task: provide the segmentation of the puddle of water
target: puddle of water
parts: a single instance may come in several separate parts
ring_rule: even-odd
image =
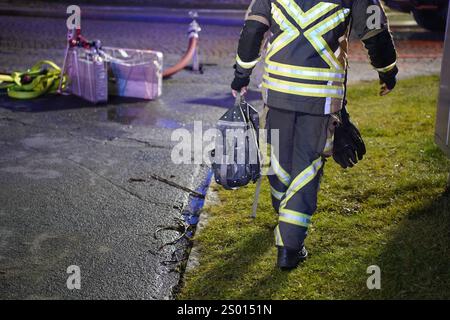
[[[175,120],[162,116],[154,109],[147,106],[132,106],[129,105],[125,106],[116,106],[108,108],[106,112],[107,121],[111,121],[126,125],[149,125],[164,128],[174,129],[182,127],[183,125]]]

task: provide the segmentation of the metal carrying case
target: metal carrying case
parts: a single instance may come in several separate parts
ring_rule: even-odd
[[[95,48],[89,49],[75,47],[69,49],[67,57],[67,68],[66,72],[68,77],[68,84],[67,91],[93,103],[98,103],[107,102],[108,98],[108,88],[107,65],[104,57]]]
[[[158,98],[162,93],[163,53],[155,51],[128,49],[108,47],[102,47],[101,51],[105,58],[108,64],[109,76],[109,93],[114,95],[139,98],[150,100]]]

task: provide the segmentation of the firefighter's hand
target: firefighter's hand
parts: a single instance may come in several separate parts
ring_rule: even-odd
[[[363,160],[364,156],[366,153],[366,147],[361,135],[359,131],[355,125],[349,120],[348,120],[337,127],[335,131],[333,153],[333,157],[335,161],[345,169],[349,167],[353,167],[359,160]]]
[[[248,88],[247,87],[243,87],[240,92],[240,93],[243,97],[248,91]],[[232,94],[234,98],[235,97],[236,98],[238,94],[238,91],[236,90],[232,90]]]
[[[384,83],[380,81],[380,96],[385,96],[391,92],[393,90],[388,89],[387,84]]]
[[[250,78],[248,77],[241,77],[235,76],[235,77],[231,85],[232,92],[234,97],[236,97],[237,93],[239,92],[242,94],[240,95],[245,95],[247,92],[247,88],[250,82]]]
[[[380,86],[380,96],[384,96],[390,93],[395,87],[397,82],[397,78],[396,77],[399,71],[397,67],[394,67],[393,69],[387,72],[380,72],[379,75],[381,88]]]

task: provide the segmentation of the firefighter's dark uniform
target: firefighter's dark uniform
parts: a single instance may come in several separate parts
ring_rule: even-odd
[[[269,176],[273,205],[279,216],[279,224],[275,231],[276,245],[297,250],[302,248],[312,216],[316,210],[319,184],[326,157],[331,154],[333,147],[333,127],[336,123],[336,117],[342,108],[345,94],[348,40],[351,26],[367,48],[371,62],[382,78],[396,70],[396,53],[383,8],[378,0],[253,0],[247,13],[245,25],[241,34],[236,62],[236,79],[248,79],[253,69],[258,64],[261,45],[266,32],[270,31],[271,35],[265,59],[265,72],[263,78],[263,91],[264,99],[269,109],[267,116],[267,128],[279,130],[279,141],[271,141],[272,149],[280,152],[272,152],[271,164],[274,174]]]

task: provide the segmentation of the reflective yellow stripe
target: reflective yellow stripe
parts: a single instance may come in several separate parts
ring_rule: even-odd
[[[256,61],[248,62],[244,62],[239,58],[241,57],[237,56],[236,59],[237,64],[241,66],[242,68],[246,69],[250,69],[254,68],[259,61],[259,59],[254,60]]]
[[[281,182],[286,186],[290,186],[289,185],[291,178],[290,176],[282,167],[273,153],[272,151],[271,160],[271,165],[274,172],[280,181]]]
[[[283,242],[279,228],[279,227],[278,225],[275,229],[275,234],[276,246],[284,246],[284,242]]]
[[[263,85],[264,87],[272,90],[290,94],[297,95],[316,97],[321,97],[328,98],[326,97],[337,98],[344,98],[344,88],[343,83],[341,86],[323,85],[304,84],[304,83],[286,81],[284,80],[276,79],[267,75],[263,75],[263,81],[264,79]]]
[[[306,214],[301,213],[296,211],[284,208],[280,209],[280,220],[281,218],[289,220],[296,222],[294,224],[300,225],[301,226],[308,227],[311,223],[311,216]]]
[[[283,68],[288,68],[297,71],[297,70],[306,72],[327,73],[331,75],[338,77],[336,78],[341,78],[345,77],[345,70],[343,69],[335,69],[321,68],[307,67],[290,65],[272,61],[265,61],[270,65],[271,65]]]
[[[375,68],[376,71],[384,73],[388,72],[395,68],[395,67],[397,63],[397,61],[394,62],[394,63],[386,67],[382,68]]]
[[[288,189],[286,193],[286,196],[281,204],[281,208],[284,209],[288,201],[302,188],[315,178],[317,174],[322,167],[323,163],[322,157],[317,158],[310,166],[303,171],[293,180]]]
[[[321,69],[315,70],[312,68],[293,68],[292,66],[286,65],[277,64],[272,62],[268,62],[266,66],[265,71],[268,73],[292,78],[301,79],[323,81],[331,81],[344,83],[345,79],[344,71],[337,73],[327,69]]]
[[[271,187],[271,193],[277,200],[281,200],[285,194],[284,192],[280,192],[275,189],[276,188]]]
[[[335,28],[345,20],[350,11],[347,9],[341,9],[304,33],[305,37],[309,40],[318,53],[330,68],[313,68],[288,65],[272,61],[271,58],[277,53],[299,37],[300,32],[286,17],[274,2],[272,5],[272,15],[274,20],[283,32],[279,35],[269,47],[266,59],[266,65],[263,86],[268,89],[288,94],[313,97],[342,99],[344,95],[344,90],[345,70],[324,39],[323,35]],[[305,12],[293,1],[287,0],[276,0],[296,22],[303,29],[319,19],[337,7],[337,4],[322,2]],[[294,79],[298,79],[333,82],[342,84],[342,86],[305,84],[277,79],[269,75],[276,75]]]
[[[309,221],[310,221],[311,217],[312,216],[302,213],[298,212],[294,210],[283,208],[280,211],[280,213],[284,213],[288,214],[305,219]]]
[[[280,215],[279,220],[279,222],[282,222],[290,224],[297,225],[299,226],[308,228],[309,224],[305,224],[301,222],[300,222],[295,219],[288,218]]]
[[[330,48],[327,42],[324,40],[323,35],[332,30],[344,22],[347,16],[351,11],[348,9],[341,9],[332,15],[304,33],[304,35],[309,41],[321,56],[324,61],[331,67],[329,68],[343,69],[341,62],[337,58],[334,53]]]
[[[311,216],[292,210],[281,208],[280,211],[279,221],[304,227],[308,228],[311,223]]]
[[[269,47],[266,58],[266,62],[270,60],[274,55],[296,39],[300,34],[299,30],[292,25],[287,19],[278,7],[272,2],[272,17],[279,26],[283,33],[279,35]]]
[[[305,12],[293,1],[289,0],[279,0],[277,1],[287,12],[299,25],[303,29],[304,29],[324,15],[331,11],[338,6],[337,4],[322,2],[319,3],[312,8]]]

